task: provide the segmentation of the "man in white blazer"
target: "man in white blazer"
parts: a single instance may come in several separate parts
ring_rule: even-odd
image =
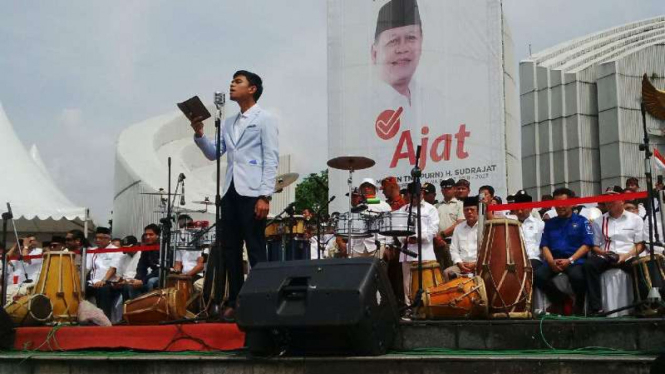
[[[243,242],[246,243],[249,260],[252,267],[266,259],[265,225],[276,180],[278,165],[278,130],[276,118],[256,104],[263,90],[261,77],[253,73],[242,70],[235,73],[230,85],[230,100],[237,102],[240,108],[240,112],[226,119],[222,127],[221,148],[221,155],[227,154],[227,166],[221,202],[223,235],[221,243],[229,278],[229,299],[228,307],[223,313],[223,317],[228,320],[234,319],[236,298],[244,282],[242,260]],[[194,141],[208,159],[215,160],[216,154],[216,144],[204,135],[202,121],[195,119],[190,123],[195,132]]]

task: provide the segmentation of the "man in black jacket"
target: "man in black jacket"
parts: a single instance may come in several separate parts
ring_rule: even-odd
[[[125,301],[136,297],[143,293],[153,290],[157,286],[159,279],[159,251],[142,251],[139,260],[136,271],[136,275],[134,279],[127,280],[123,288],[123,297]],[[147,246],[159,245],[161,231],[158,225],[154,224],[150,224],[144,228],[144,232],[142,240],[142,245]]]

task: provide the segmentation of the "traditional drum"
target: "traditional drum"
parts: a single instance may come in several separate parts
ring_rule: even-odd
[[[478,247],[478,255],[475,273],[483,279],[487,291],[489,314],[490,318],[531,318],[532,276],[532,269],[526,253],[518,221],[506,219],[493,219],[486,222],[484,226],[482,245]]]
[[[188,301],[191,296],[193,292],[193,284],[192,277],[187,275],[179,274],[171,274],[167,276],[166,285],[167,288],[174,288],[182,291],[185,300]]]
[[[186,315],[186,301],[183,291],[173,288],[164,288],[166,289],[156,290],[143,295],[135,299],[130,300],[124,303],[123,310],[123,318],[130,325],[136,324],[140,325],[151,324],[157,324],[164,321],[171,321],[181,319]]]
[[[42,267],[39,279],[33,291],[34,294],[42,294],[49,298],[51,302],[53,310],[53,319],[57,322],[72,322],[77,320],[78,309],[82,296],[79,274],[76,268],[75,261],[75,253],[66,251],[53,251],[44,253]]]
[[[426,290],[424,296],[424,316],[429,319],[452,318],[486,318],[488,311],[488,306],[486,290],[482,278],[477,276],[472,278],[464,277],[460,277],[441,285]]]
[[[422,283],[423,291],[440,285],[444,283],[444,278],[439,264],[435,261],[423,261]],[[416,294],[419,288],[419,280],[418,263],[414,262],[410,264],[411,274],[411,281],[410,298],[413,304],[414,303]]]
[[[42,325],[50,321],[52,316],[52,306],[49,298],[41,294],[36,294],[32,295],[26,295],[11,303],[6,306],[5,309],[7,313],[16,325],[21,327]]]
[[[335,222],[335,235],[344,237],[363,238],[373,236],[370,232],[370,221],[368,217],[359,213],[351,213],[350,218],[348,213],[344,213],[339,216]]]
[[[378,217],[377,216],[376,221],[378,225],[378,232],[383,235],[388,236],[402,237],[415,235],[416,231],[416,228],[413,222],[409,223],[409,213],[402,211],[385,212]]]
[[[281,219],[275,219],[277,220],[273,220],[270,224],[266,225],[265,234],[266,238],[280,237],[281,233]]]
[[[641,302],[647,300],[649,291],[654,287],[660,288],[661,297],[664,296],[665,278],[665,257],[659,254],[654,254],[654,261],[651,261],[650,256],[642,257],[633,261],[632,264],[633,283],[635,298],[635,302]],[[658,314],[664,312],[663,308],[653,308],[649,303],[640,305],[636,310],[637,314],[644,316],[653,316]]]

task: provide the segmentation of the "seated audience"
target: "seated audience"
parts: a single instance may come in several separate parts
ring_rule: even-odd
[[[450,247],[451,257],[454,265],[445,269],[444,275],[448,281],[464,274],[475,274],[477,257],[478,207],[479,200],[477,196],[465,198],[463,204],[463,212],[465,221],[457,225],[454,230]]]
[[[109,228],[99,226],[96,230],[95,239],[96,247],[92,248],[86,256],[86,268],[89,272],[87,285],[85,291],[86,297],[94,297],[97,305],[104,312],[107,317],[111,318],[113,300],[116,294],[112,284],[118,281],[117,270],[121,264],[122,253],[118,252],[98,253],[93,252],[96,250],[109,249],[113,249],[118,248],[111,244],[111,233]]]
[[[637,258],[644,248],[643,241],[643,220],[638,216],[623,209],[624,201],[618,200],[605,203],[609,211],[592,224],[594,238],[594,246],[584,265],[587,286],[588,304],[588,310],[591,315],[602,313],[601,286],[601,274],[609,268],[620,268],[625,271],[631,273],[632,269],[631,263],[633,259]],[[618,186],[606,190],[605,194],[620,194],[623,190]]]
[[[582,263],[583,265],[587,253],[593,245],[593,232],[587,219],[574,213],[571,206],[560,206],[555,208],[558,215],[546,221],[540,245],[543,258],[546,262],[535,271],[534,284],[546,294],[553,306],[553,310],[559,309],[566,296],[553,284],[553,278],[560,273],[567,274],[576,297],[575,298],[574,312],[582,315],[586,290],[586,283]],[[574,192],[566,188],[558,188],[553,192],[554,200],[560,201],[568,199],[574,196]]]

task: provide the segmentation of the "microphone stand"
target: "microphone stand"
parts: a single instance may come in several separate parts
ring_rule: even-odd
[[[649,228],[649,251],[650,259],[647,265],[648,272],[652,282],[652,287],[648,295],[648,299],[655,303],[661,303],[661,298],[658,289],[663,287],[665,282],[660,274],[659,269],[655,260],[654,251],[654,245],[660,242],[653,201],[654,196],[651,163],[650,159],[652,155],[650,148],[646,119],[646,110],[645,105],[642,101],[641,109],[644,137],[644,144],[639,144],[639,149],[644,152],[644,162],[647,191],[647,204]]]
[[[171,157],[168,157],[168,175],[167,214],[165,218],[159,219],[163,229],[162,242],[160,247],[159,260],[159,283],[161,288],[165,288],[168,269],[166,265],[167,257],[170,250],[170,246],[171,242],[170,238],[171,234],[171,224],[172,206],[170,197],[171,195]]]
[[[422,275],[423,271],[422,254],[422,233],[421,210],[421,183],[420,178],[422,174],[422,171],[419,166],[421,150],[421,146],[419,145],[416,151],[416,160],[415,165],[411,172],[411,175],[413,179],[414,187],[414,194],[411,195],[410,209],[409,216],[410,216],[415,196],[418,196],[419,201],[416,210],[416,215],[417,219],[416,223],[417,231],[418,269],[419,279],[418,286],[418,290],[415,295],[414,300],[411,305],[412,311],[416,309],[422,305],[423,284],[423,279]],[[407,248],[408,246],[408,239],[407,241]]]
[[[7,253],[8,251],[6,247],[7,241],[7,228],[8,220],[14,219],[10,208],[9,203],[7,203],[8,211],[2,214],[3,225],[2,230],[2,242],[3,246],[2,261],[2,278],[1,282],[2,286],[1,296],[2,306],[6,304],[7,278]],[[17,241],[17,247],[19,244]]]
[[[224,116],[225,95],[217,92],[215,94],[215,103],[217,110],[215,118],[216,156],[216,187],[215,204],[216,208],[215,219],[215,230],[216,238],[211,248],[206,266],[203,294],[203,298],[208,298],[208,301],[204,303],[206,312],[211,302],[214,308],[221,307],[222,299],[225,292],[226,282],[226,266],[222,250],[221,242],[222,236],[221,213],[221,202],[222,204],[220,179],[221,173],[221,156],[222,120]]]

